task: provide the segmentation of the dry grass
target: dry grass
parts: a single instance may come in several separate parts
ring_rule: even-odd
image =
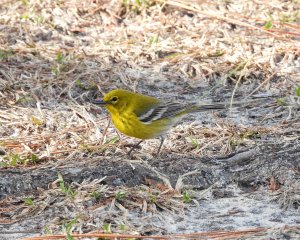
[[[83,237],[92,239],[98,237],[108,239],[113,239],[117,240],[122,239],[162,239],[160,240],[169,239],[208,239],[206,238],[213,239],[251,239],[249,238],[261,239],[265,236],[266,232],[270,229],[260,228],[255,228],[257,229],[252,229],[240,231],[221,231],[205,232],[189,234],[176,234],[164,236],[141,236],[137,235],[115,234],[92,233],[90,234],[73,234],[72,236],[75,238],[79,238]],[[297,231],[299,231],[299,226],[297,227],[293,227],[282,229],[276,229],[277,234],[286,234],[297,237]],[[22,240],[33,240],[54,239],[60,239],[64,238],[64,235],[44,236],[39,237],[25,238]]]
[[[6,0],[0,6],[0,145],[0,166],[4,168],[19,167],[17,168],[56,166],[78,161],[88,161],[96,157],[104,161],[109,156],[126,154],[125,144],[134,140],[119,135],[110,123],[105,112],[90,103],[91,99],[114,88],[124,88],[165,98],[190,101],[236,101],[266,96],[273,100],[232,111],[226,118],[220,114],[192,116],[183,124],[174,128],[169,135],[163,150],[165,154],[175,153],[182,157],[188,152],[192,156],[205,156],[212,157],[228,154],[245,146],[250,148],[259,142],[280,140],[299,142],[299,137],[295,129],[299,128],[300,97],[294,92],[300,85],[300,34],[298,1],[220,1],[216,2],[206,1],[161,0],[153,1],[108,1],[49,1],[27,0],[18,1]],[[9,208],[9,214],[1,221],[10,223],[45,212],[50,203],[57,209],[71,207],[66,216],[70,219],[75,218],[74,214],[84,212],[86,201],[90,201],[89,196],[96,189],[106,194],[102,202],[91,203],[90,212],[85,213],[78,225],[82,232],[87,232],[97,225],[91,212],[104,208],[118,209],[110,217],[111,221],[120,222],[128,209],[139,209],[146,213],[150,207],[154,211],[158,207],[165,211],[182,211],[188,206],[182,203],[182,194],[149,187],[121,188],[102,186],[100,182],[84,182],[74,188],[78,194],[70,201],[61,196],[61,191],[56,187],[44,191],[33,197],[35,204],[27,206],[19,197],[0,204]],[[134,157],[140,160],[150,159],[158,143],[154,140],[144,143]],[[62,220],[49,219],[49,230],[59,233]],[[121,203],[113,200],[117,191],[126,192],[126,199]],[[149,192],[159,196],[156,203],[148,204]],[[145,233],[145,229],[129,226],[131,230]],[[294,203],[297,199],[288,200],[284,198],[281,202]]]
[[[232,98],[239,90],[240,81],[250,85],[254,75],[259,74],[269,82],[276,78],[283,79],[289,74],[285,82],[293,78],[293,82],[285,83],[285,89],[294,88],[299,78],[298,65],[299,45],[297,41],[297,34],[282,34],[277,31],[293,32],[298,29],[295,23],[296,6],[282,3],[264,3],[260,5],[245,2],[237,4],[224,2],[218,4],[207,2],[189,4],[185,1],[152,2],[149,6],[144,4],[138,8],[139,15],[129,6],[125,7],[121,4],[111,7],[115,1],[109,2],[101,8],[100,2],[91,2],[83,4],[73,1],[55,4],[47,1],[8,1],[2,7],[3,14],[1,20],[4,25],[2,31],[1,101],[2,105],[1,115],[3,130],[1,141],[5,150],[24,156],[35,154],[38,159],[49,158],[59,158],[77,151],[93,149],[102,150],[104,142],[114,139],[116,135],[111,134],[114,130],[110,128],[103,134],[107,122],[96,118],[93,113],[98,110],[86,102],[88,93],[92,89],[106,91],[117,86],[133,90],[148,91],[146,87],[155,84],[158,91],[154,94],[170,96],[165,87],[173,89],[178,95],[187,93],[197,87],[214,81],[214,86],[206,95],[211,94],[213,89],[232,80],[236,85]],[[261,88],[269,89],[275,96],[289,92],[277,92],[282,82],[267,84],[264,88],[258,80],[258,87],[253,90],[249,88],[248,92],[250,96]],[[274,26],[271,32],[264,27],[262,22],[271,19]],[[178,80],[185,88],[175,87]],[[243,68],[236,68],[240,63]],[[250,17],[246,12],[252,12]],[[237,16],[243,17],[236,20]]]

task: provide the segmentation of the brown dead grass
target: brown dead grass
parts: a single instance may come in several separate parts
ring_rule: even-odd
[[[0,163],[2,167],[23,167],[35,165],[41,167],[74,159],[88,160],[96,156],[104,157],[119,153],[127,153],[122,143],[134,140],[122,137],[122,141],[109,121],[105,112],[89,103],[92,98],[117,87],[150,94],[164,98],[177,98],[188,101],[210,100],[223,101],[238,101],[246,97],[267,96],[282,100],[279,105],[268,102],[252,107],[253,112],[264,110],[258,117],[260,121],[225,120],[216,114],[211,117],[213,122],[201,124],[203,119],[191,118],[187,122],[174,128],[166,141],[164,152],[186,153],[211,156],[230,153],[243,145],[251,146],[256,143],[255,136],[270,136],[284,133],[287,123],[295,124],[294,128],[298,127],[300,102],[294,91],[300,84],[299,8],[296,1],[221,1],[217,2],[207,1],[160,0],[138,5],[132,0],[126,7],[121,1],[49,1],[27,0],[21,1],[5,0],[0,7],[0,145],[3,151]],[[150,158],[157,142],[148,141],[137,154],[137,158]],[[144,210],[141,192],[126,189],[141,200],[131,200]],[[168,201],[162,201],[162,209],[176,198],[169,196]],[[264,26],[268,21],[274,25],[270,30]],[[183,204],[172,204],[178,209],[184,209]],[[295,142],[300,136],[293,135]],[[35,200],[40,201],[41,195]]]

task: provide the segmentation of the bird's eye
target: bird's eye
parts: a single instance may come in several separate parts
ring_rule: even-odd
[[[114,103],[116,103],[118,101],[118,97],[114,96],[116,97],[114,97],[110,100]]]

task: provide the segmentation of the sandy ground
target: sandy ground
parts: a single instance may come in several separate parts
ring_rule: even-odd
[[[199,232],[208,232],[205,239],[210,239],[212,231],[227,230],[229,235],[239,230],[266,228],[247,235],[231,235],[230,239],[299,239],[300,165],[299,111],[300,107],[299,7],[296,1],[249,2],[151,1],[63,1],[27,1],[4,1],[0,7],[0,239],[13,239],[44,234],[62,234],[101,232],[108,233],[152,235],[185,234]],[[119,134],[110,122],[107,112],[91,103],[92,99],[101,98],[105,92],[116,88],[122,88],[165,99],[186,102],[229,102],[233,103],[248,102],[225,110],[190,114],[168,133],[161,154],[156,157],[155,152],[160,142],[156,139],[146,141],[128,158],[128,145],[138,141]]]

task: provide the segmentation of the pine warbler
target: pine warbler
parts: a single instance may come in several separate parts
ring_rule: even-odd
[[[228,104],[223,103],[211,104],[202,104],[204,105],[197,104],[173,102],[160,100],[156,98],[136,93],[121,89],[117,89],[111,91],[104,96],[102,100],[96,100],[92,103],[103,105],[109,112],[115,126],[118,130],[126,135],[140,139],[142,139],[127,153],[129,154],[144,140],[159,137],[161,138],[161,142],[157,152],[158,155],[163,144],[165,133],[185,115],[191,112],[199,111],[203,111],[215,109],[224,109]]]

